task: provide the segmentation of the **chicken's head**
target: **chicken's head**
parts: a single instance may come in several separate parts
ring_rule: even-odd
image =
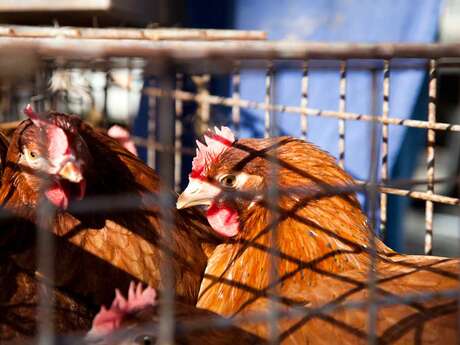
[[[207,219],[213,229],[220,235],[228,238],[238,235],[241,230],[241,218],[253,205],[255,199],[241,197],[245,192],[254,193],[263,189],[266,184],[264,163],[256,156],[252,156],[251,151],[240,145],[244,140],[236,141],[234,136],[230,129],[226,127],[216,128],[214,132],[209,131],[204,135],[205,144],[197,141],[198,146],[196,156],[193,161],[192,171],[189,176],[189,184],[177,201],[177,209],[198,205],[208,205]]]
[[[144,289],[140,283],[136,285],[133,281],[130,283],[127,299],[122,295],[119,290],[116,290],[116,295],[109,309],[103,306],[98,314],[94,318],[91,329],[88,333],[86,339],[90,342],[104,343],[113,344],[117,343],[153,344],[155,337],[152,335],[142,335],[138,336],[132,341],[125,342],[123,338],[118,341],[115,338],[111,339],[111,335],[116,336],[116,332],[121,330],[123,327],[147,317],[143,315],[136,317],[136,314],[144,312],[148,314],[153,314],[147,312],[156,306],[156,290],[150,287]],[[128,340],[129,338],[126,333],[125,336]]]
[[[197,154],[194,159],[188,185],[177,201],[177,209],[198,205],[208,205],[207,218],[214,230],[224,237],[233,237],[252,229],[255,223],[268,224],[273,215],[287,216],[288,212],[281,211],[290,209],[304,212],[310,200],[315,199],[317,194],[325,193],[319,200],[315,200],[316,210],[320,209],[325,223],[331,219],[336,208],[341,207],[360,212],[360,207],[353,193],[334,196],[333,188],[353,184],[352,178],[337,165],[333,157],[310,143],[289,136],[260,139],[250,138],[236,140],[229,128],[224,127],[213,132],[209,131],[205,134],[206,145],[198,142]],[[317,218],[319,212],[312,210],[308,217],[315,213]],[[273,206],[278,207],[280,212],[274,212]]]
[[[21,130],[18,141],[19,151],[18,164],[25,173],[30,186],[38,192],[43,191],[49,201],[55,206],[63,209],[67,208],[70,200],[83,198],[86,186],[85,171],[86,166],[91,159],[87,145],[78,132],[78,124],[80,120],[76,117],[57,113],[38,114],[33,111],[29,104],[24,111],[29,118]]]

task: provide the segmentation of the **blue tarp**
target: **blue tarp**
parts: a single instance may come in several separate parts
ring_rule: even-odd
[[[268,31],[270,39],[282,39],[333,42],[433,42],[436,37],[442,0],[320,0],[314,1],[298,0],[281,3],[275,0],[260,1],[252,0],[237,0],[235,8],[234,27],[240,29],[258,29]],[[426,100],[426,95],[419,94],[427,73],[419,70],[396,70],[391,73],[390,92],[390,116],[403,118],[414,117],[420,118],[426,113],[426,109],[414,109],[419,95]],[[370,164],[370,129],[367,123],[351,121],[346,124],[345,168],[355,177],[362,179],[368,179]],[[332,110],[338,110],[339,90],[339,72],[335,71],[314,71],[309,74],[309,108]],[[350,112],[368,114],[372,113],[372,102],[371,98],[372,80],[370,72],[348,72],[347,85],[347,101],[346,110]],[[415,154],[421,146],[405,147],[404,156],[397,158],[407,131],[401,127],[390,126],[389,141],[389,166],[392,177],[410,173],[411,167],[405,160],[414,161]],[[338,120],[310,117],[308,139],[336,156],[338,152]],[[300,105],[300,95],[301,71],[293,72],[286,71],[278,74],[276,81],[275,100],[281,104]],[[402,249],[403,235],[400,229],[401,219],[403,215],[401,208],[404,201],[393,199],[387,237],[387,242],[395,249]],[[260,73],[243,73],[241,97],[262,101],[264,96],[264,75]],[[244,115],[248,121],[244,121],[242,136],[261,136],[263,132],[263,115],[259,112],[245,112]],[[300,117],[292,114],[280,114],[277,119],[282,133],[300,136]],[[382,75],[378,75],[379,94],[381,95]],[[405,138],[412,143],[421,143],[418,139]],[[381,103],[377,103],[377,109],[381,110]],[[420,132],[413,135],[420,136]]]
[[[441,1],[435,0],[414,1],[410,0],[348,0],[288,1],[289,5],[280,6],[280,2],[273,0],[262,1],[241,0],[237,2],[235,14],[235,27],[239,29],[259,29],[267,31],[271,39],[289,39],[336,42],[432,42],[436,36]],[[391,77],[390,116],[407,117],[412,114],[424,77],[424,72],[415,70],[392,71]],[[367,178],[369,167],[369,151],[370,147],[368,137],[369,127],[365,123],[347,122],[346,168],[358,178]],[[338,110],[339,90],[339,75],[336,71],[312,71],[309,77],[309,107],[330,110]],[[371,72],[363,72],[349,71],[347,83],[347,111],[367,114],[371,114]],[[309,118],[309,139],[337,156],[337,120],[326,120],[322,118]],[[300,95],[301,71],[291,72],[286,71],[278,74],[276,81],[276,102],[291,105],[300,105]],[[264,75],[260,73],[244,73],[242,77],[241,97],[263,101],[264,93]],[[300,136],[300,116],[280,114],[278,119],[282,132]],[[390,167],[395,163],[395,155],[400,147],[404,129],[390,126]],[[263,119],[259,113],[251,112],[251,116],[258,116],[260,120],[255,126],[251,118],[250,126],[246,126],[243,135],[261,135],[263,128]]]

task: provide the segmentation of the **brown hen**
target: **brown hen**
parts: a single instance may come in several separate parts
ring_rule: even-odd
[[[195,304],[207,258],[202,247],[208,240],[206,220],[195,210],[185,212],[172,210],[174,225],[162,226],[159,206],[155,198],[161,186],[157,174],[113,139],[84,123],[77,117],[58,113],[36,114],[29,109],[28,114],[31,118],[22,122],[14,132],[8,150],[0,192],[3,211],[12,213],[16,219],[2,219],[2,235],[0,239],[2,254],[13,260],[15,265],[31,276],[41,277],[41,272],[36,272],[36,232],[32,224],[36,223],[38,205],[54,205],[51,216],[44,220],[42,227],[51,229],[55,243],[55,251],[45,254],[54,256],[55,270],[55,287],[80,302],[83,309],[94,308],[111,302],[116,286],[125,292],[131,280],[142,281],[162,291],[163,281],[160,277],[160,270],[167,253],[172,256],[171,274],[173,279],[176,298],[185,303]],[[171,245],[166,245],[165,236],[169,231],[172,238]]]
[[[279,340],[284,344],[354,344],[366,342],[373,325],[369,317],[368,298],[370,293],[385,305],[378,308],[376,319],[376,335],[378,343],[398,343],[449,344],[457,342],[457,302],[452,296],[458,288],[459,261],[448,258],[398,255],[376,238],[376,290],[368,288],[369,268],[372,261],[368,244],[371,230],[352,189],[354,181],[336,163],[332,157],[311,144],[291,137],[264,139],[243,139],[236,141],[227,127],[205,136],[207,146],[199,143],[188,187],[178,199],[178,209],[194,205],[209,205],[207,216],[210,225],[226,240],[215,249],[209,260],[197,306],[235,319],[240,327],[267,339],[270,331],[268,322],[243,322],[237,318],[270,311],[270,300],[282,315],[288,316],[277,324]],[[421,293],[433,293],[435,297],[427,301],[419,298]],[[271,262],[276,263],[277,276],[270,269]],[[401,301],[398,297],[412,297],[407,302]],[[444,296],[435,296],[442,291],[451,293]],[[277,189],[271,188],[277,182]]]

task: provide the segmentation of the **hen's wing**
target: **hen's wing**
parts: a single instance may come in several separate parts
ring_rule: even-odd
[[[38,299],[39,279],[20,269],[10,259],[2,258],[0,264],[0,285],[2,288],[0,291],[0,343],[13,339],[16,341],[21,338],[30,337],[35,334],[37,325],[37,308],[39,301]],[[95,311],[89,309],[83,304],[67,295],[63,292],[56,289],[50,288],[47,292],[49,298],[53,300],[53,308],[54,328],[57,333],[61,333],[89,328]]]
[[[376,330],[379,343],[386,344],[405,344],[409,343],[426,344],[451,344],[458,343],[458,300],[452,296],[459,287],[460,262],[458,260],[434,257],[396,255],[393,259],[378,263],[375,297],[378,302],[376,318],[377,322]],[[367,343],[369,331],[369,309],[367,303],[369,297],[368,280],[368,272],[355,270],[346,272],[336,273],[324,272],[322,279],[318,279],[318,284],[310,287],[292,285],[283,290],[282,297],[292,301],[303,301],[306,313],[305,317],[295,317],[282,323],[281,338],[287,343],[301,343],[307,341],[316,344],[329,344],[333,343],[350,344]],[[280,304],[283,309],[293,311],[285,304]]]

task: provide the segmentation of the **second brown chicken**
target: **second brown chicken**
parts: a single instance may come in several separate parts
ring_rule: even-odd
[[[457,332],[458,303],[453,294],[459,287],[459,260],[435,257],[401,255],[391,250],[376,237],[375,290],[368,285],[370,268],[372,263],[369,242],[371,229],[353,191],[354,181],[336,163],[330,155],[311,144],[291,137],[236,140],[228,127],[205,134],[206,145],[199,143],[188,187],[178,199],[178,208],[200,205],[208,205],[207,217],[210,224],[222,238],[222,243],[215,250],[209,260],[197,305],[227,317],[234,318],[239,326],[267,340],[271,331],[268,318],[274,304],[281,316],[276,334],[282,344],[355,344],[368,342],[373,325],[368,302],[371,294],[375,302],[381,301],[376,316],[376,340],[380,343],[455,344],[459,338]],[[253,315],[266,315],[266,321],[251,322],[247,318]],[[276,275],[269,269],[273,263],[277,269]],[[433,295],[425,299],[420,298],[423,293]]]

